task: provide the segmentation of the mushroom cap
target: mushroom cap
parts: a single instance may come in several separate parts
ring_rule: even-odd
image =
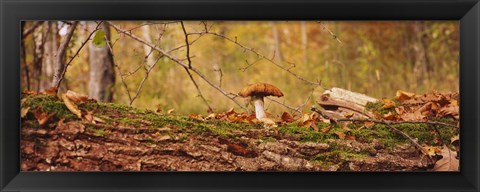
[[[253,84],[250,84],[243,88],[239,93],[240,96],[242,97],[259,96],[263,97],[268,96],[272,96],[281,97],[284,95],[283,94],[280,89],[270,84],[262,83],[257,83]]]

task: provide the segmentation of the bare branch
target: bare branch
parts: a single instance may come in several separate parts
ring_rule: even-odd
[[[343,121],[362,122],[373,122],[386,125],[389,129],[402,135],[413,143],[417,148],[419,150],[425,154],[428,154],[428,152],[414,139],[410,136],[404,132],[392,126],[392,124],[397,124],[404,123],[406,122],[393,122],[382,120],[361,119],[360,119],[337,119],[338,122]],[[427,155],[432,162],[436,162],[428,155]]]
[[[190,56],[190,45],[188,39],[188,34],[185,28],[183,21],[180,22],[180,23],[182,27],[183,33],[184,31],[186,50],[186,56],[188,63],[188,68],[184,68],[191,80],[197,90],[198,94],[207,106],[209,112],[213,112],[213,110],[206,99],[203,95],[198,85],[194,79],[192,75],[189,70],[190,69],[192,68]]]
[[[118,31],[116,32],[122,33],[143,44],[145,44],[153,48],[168,58],[181,66],[185,68],[188,68],[188,64],[175,57],[167,52],[163,50],[135,35],[128,31],[123,30],[117,26],[110,22],[109,22],[113,28],[114,28]],[[188,69],[192,71],[195,73],[211,86],[217,90],[225,96],[231,100],[240,107],[245,110],[248,111],[248,109],[242,105],[237,101],[227,92],[218,86],[210,80],[197,69],[193,67],[192,67]]]
[[[306,79],[293,72],[290,69],[292,68],[288,68],[288,69],[277,63],[272,59],[267,57],[264,55],[256,51],[252,48],[245,46],[242,44],[238,42],[237,38],[233,39],[224,35],[218,33],[206,31],[202,31],[204,32],[193,32],[188,34],[191,35],[206,35],[204,34],[213,35],[222,38],[230,42],[235,44],[240,47],[244,49],[244,51],[249,51],[253,53],[259,57],[268,61],[276,66],[281,69],[287,72],[291,75],[295,77],[300,80],[310,84],[315,85],[321,86],[321,82],[314,82]]]
[[[332,37],[333,39],[337,41],[341,44],[343,45],[343,42],[330,30],[320,21],[317,22],[322,26],[322,28],[328,32]]]

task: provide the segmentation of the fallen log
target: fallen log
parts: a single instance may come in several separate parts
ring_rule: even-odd
[[[349,117],[368,118],[372,118],[374,115],[370,112],[365,110],[365,105],[369,102],[377,102],[378,99],[359,93],[354,92],[339,88],[333,88],[329,90],[326,90],[320,97],[316,102],[325,110],[323,113],[328,116],[332,119],[337,119],[341,117]]]

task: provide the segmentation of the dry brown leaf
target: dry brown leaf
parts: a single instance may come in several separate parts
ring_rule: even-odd
[[[406,101],[404,100],[408,100],[415,96],[415,94],[413,93],[407,92],[400,90],[399,89],[396,93],[396,94],[395,98],[401,102]]]
[[[34,91],[30,90],[26,90],[22,91],[22,94],[25,95],[37,95],[38,93]]]
[[[86,95],[80,94],[70,90],[68,90],[65,94],[72,102],[77,103],[83,103],[87,101],[88,100],[88,96]]]
[[[345,139],[346,135],[344,132],[335,132],[336,135],[341,139]]]
[[[61,118],[57,123],[57,127],[63,126],[64,124],[65,118]]]
[[[352,140],[355,141],[356,139],[355,135],[348,134],[344,137],[348,140]]]
[[[91,111],[87,111],[86,115],[83,117],[90,123],[96,124],[95,123],[93,116],[94,118],[93,114],[93,110]]]
[[[213,113],[209,114],[205,119],[207,120],[211,119],[215,119],[217,116],[217,114]]]
[[[59,90],[55,87],[50,87],[52,88],[47,89],[41,93],[47,95],[48,95],[56,97],[57,95],[57,90]]]
[[[449,149],[448,147],[444,145],[441,151],[442,159],[438,160],[435,164],[434,168],[432,169],[435,171],[459,171],[459,160],[455,158],[457,156],[457,152]]]
[[[39,124],[41,126],[45,124],[49,121],[51,117],[55,115],[57,113],[48,114],[44,112],[43,113],[39,107],[34,113],[34,116]]]
[[[424,150],[422,150],[422,154],[423,152],[426,156],[427,155],[432,157],[437,155],[441,153],[441,149],[439,147],[435,146],[428,146],[424,145],[426,146],[422,146]],[[426,151],[426,154],[425,153]]]
[[[169,109],[167,112],[167,114],[171,115],[172,114],[174,113],[175,109],[171,108],[173,109]]]
[[[327,133],[331,130],[332,126],[328,126],[326,127],[320,130],[322,131],[320,132]]]
[[[364,122],[365,127],[370,128],[374,126],[376,124],[373,122]]]
[[[205,120],[202,115],[198,114],[190,114],[189,117],[191,119],[201,121],[205,121]]]
[[[397,119],[396,114],[392,113],[393,112],[388,112],[388,113],[384,115],[384,119],[393,121]]]
[[[77,115],[78,118],[81,118],[81,112],[79,108],[64,95],[66,94],[62,94],[62,99],[64,102],[66,106],[73,114]]]
[[[30,107],[23,107],[25,108],[21,108],[21,118],[25,118],[28,113],[30,109]]]
[[[384,98],[383,100],[382,98],[382,103],[383,103],[382,107],[383,109],[387,109],[395,107],[395,105],[396,105],[394,101],[390,100],[391,99]]]
[[[284,122],[290,123],[294,121],[295,121],[293,117],[287,112],[283,112],[282,117],[281,115],[281,120]]]
[[[258,120],[264,124],[264,127],[268,128],[277,127],[276,123],[271,119],[269,118],[262,118]]]
[[[319,129],[315,122],[312,122],[310,126],[311,127],[316,131],[319,131]]]

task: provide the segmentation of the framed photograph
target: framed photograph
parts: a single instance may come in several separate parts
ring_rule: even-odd
[[[477,0],[455,1],[291,1],[125,1],[1,1],[1,19],[0,176],[0,191],[197,191],[206,190],[263,191],[356,190],[439,191],[479,191],[479,101],[480,5]]]

